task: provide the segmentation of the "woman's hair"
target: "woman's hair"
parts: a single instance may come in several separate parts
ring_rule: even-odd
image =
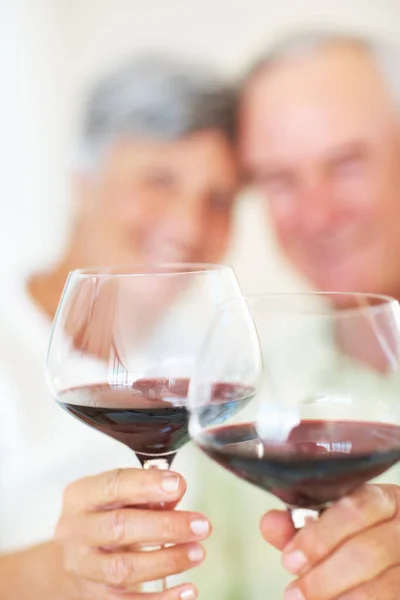
[[[236,110],[236,94],[234,88],[211,71],[194,63],[189,63],[170,57],[147,55],[132,60],[97,83],[90,92],[83,117],[83,123],[79,146],[78,168],[83,169],[91,169],[96,168],[110,145],[118,139],[125,138],[165,141],[173,141],[195,133],[210,130],[220,130],[232,143],[236,136],[235,114]]]

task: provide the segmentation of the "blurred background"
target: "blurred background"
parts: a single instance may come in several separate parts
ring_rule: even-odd
[[[66,234],[64,224],[70,208],[69,173],[74,160],[74,145],[82,102],[86,91],[93,79],[126,57],[149,49],[164,50],[211,62],[224,72],[233,76],[241,72],[257,52],[268,46],[274,38],[299,26],[340,26],[345,30],[365,32],[376,31],[392,39],[400,38],[400,0],[337,0],[330,2],[315,0],[206,0],[65,0],[0,0],[0,22],[2,89],[0,100],[1,135],[0,204],[1,233],[0,243],[2,275],[39,266],[49,261],[58,251]],[[254,194],[244,193],[237,209],[235,232],[227,260],[235,267],[245,291],[251,293],[270,289],[287,290],[302,284],[276,251],[271,231],[266,232],[258,201]]]

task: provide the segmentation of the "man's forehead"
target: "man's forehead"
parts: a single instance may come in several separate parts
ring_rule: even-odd
[[[321,103],[324,107],[335,104],[353,104],[359,107],[363,104],[388,105],[392,100],[384,79],[373,58],[366,50],[347,44],[337,44],[305,54],[280,60],[272,64],[266,63],[248,82],[243,95],[243,110],[249,109],[254,116],[256,110],[283,107],[287,108]]]

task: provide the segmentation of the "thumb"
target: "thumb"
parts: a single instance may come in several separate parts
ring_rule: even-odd
[[[265,514],[261,521],[260,527],[263,538],[270,544],[279,550],[282,550],[296,534],[291,518],[288,512],[284,511],[273,510]]]

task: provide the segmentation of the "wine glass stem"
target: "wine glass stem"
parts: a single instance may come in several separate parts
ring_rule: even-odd
[[[144,469],[148,470],[151,469],[157,469],[165,471],[169,469],[172,461],[168,461],[167,459],[163,458],[152,458],[150,459],[144,460],[142,464]],[[167,590],[167,579],[165,578],[158,582],[154,582],[154,585],[158,587],[159,589],[151,591],[163,591]],[[151,550],[160,550],[166,546],[160,546],[158,547],[152,547]]]
[[[288,510],[295,529],[297,530],[301,529],[309,522],[317,520],[323,511],[314,509],[299,508],[288,506]]]
[[[147,470],[151,469],[168,470],[169,470],[171,462],[169,461],[165,458],[150,458],[152,459],[147,459],[143,461],[143,468]]]

